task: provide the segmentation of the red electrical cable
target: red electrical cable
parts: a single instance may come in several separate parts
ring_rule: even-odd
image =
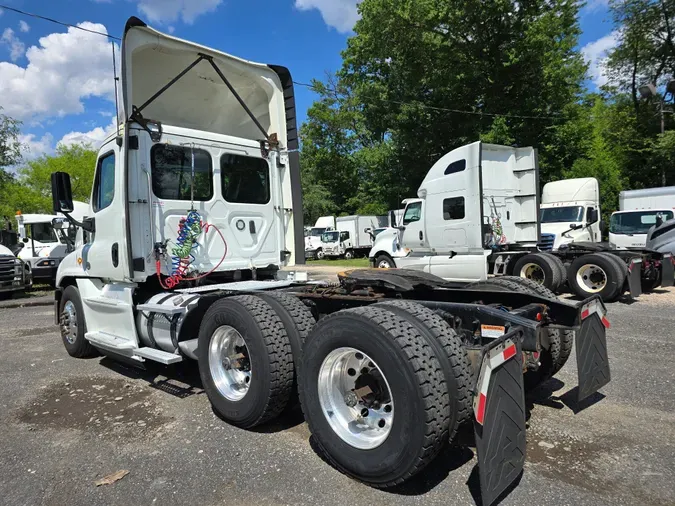
[[[166,286],[163,281],[161,274],[161,264],[159,260],[156,261],[156,271],[161,287],[167,290],[171,290],[180,283],[184,281],[194,281],[205,278],[217,270],[224,261],[228,251],[227,244],[225,239],[221,231],[215,225],[204,223],[203,226],[203,230],[206,235],[210,228],[214,228],[221,238],[224,246],[224,253],[217,265],[212,268],[209,272],[192,278],[184,278],[183,275],[185,274],[190,263],[187,259],[181,259],[180,263],[177,269],[177,273],[166,278]]]

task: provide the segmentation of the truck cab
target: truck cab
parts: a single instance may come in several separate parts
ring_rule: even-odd
[[[534,248],[539,240],[539,226],[538,221],[539,203],[537,187],[538,169],[536,151],[532,148],[514,148],[477,142],[456,149],[440,158],[430,170],[418,190],[417,198],[403,200],[405,208],[400,226],[380,232],[369,255],[372,264],[377,267],[394,267],[417,269],[448,279],[459,281],[486,280],[489,270],[488,259],[494,251],[505,248]]]
[[[541,223],[541,238],[540,249],[544,251],[558,250],[562,245],[574,242],[601,242],[600,206],[599,189],[598,181],[594,178],[578,178],[552,182],[545,185],[542,192],[540,219]]]
[[[335,230],[336,226],[336,221],[334,216],[325,216],[317,219],[315,225],[309,229],[304,238],[305,243],[305,257],[321,259],[324,257],[324,253],[322,241],[322,234],[325,232]]]
[[[655,226],[659,226],[665,222],[673,219],[674,215],[673,209],[642,209],[636,210],[617,211],[611,215],[609,231],[609,242],[618,249],[642,248],[646,247],[648,234],[651,228]]]

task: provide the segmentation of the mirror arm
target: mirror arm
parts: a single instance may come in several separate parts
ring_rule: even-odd
[[[81,228],[85,231],[91,233],[95,233],[95,223],[93,218],[89,219],[88,217],[81,222],[79,222],[73,218],[70,214],[64,211],[61,211],[63,215],[67,218],[70,223],[77,227]]]

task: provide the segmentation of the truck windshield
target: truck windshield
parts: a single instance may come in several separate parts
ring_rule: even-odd
[[[30,235],[33,240],[43,243],[59,242],[51,223],[34,223],[29,225],[30,229]]]
[[[339,237],[339,233],[338,231],[335,231],[331,232],[327,232],[323,234],[322,233],[321,240],[322,242],[327,243],[334,242],[338,241]]]
[[[616,213],[611,216],[610,223],[610,232],[616,234],[644,234],[648,233],[649,229],[657,223],[657,217],[660,215],[663,221],[667,221],[673,218],[673,211],[633,211],[635,212]]]
[[[324,228],[311,228],[311,229],[308,234],[310,236],[320,236],[324,233],[326,229]]]
[[[583,220],[584,208],[581,206],[569,206],[563,207],[545,208],[541,209],[541,223],[569,223],[580,222]]]

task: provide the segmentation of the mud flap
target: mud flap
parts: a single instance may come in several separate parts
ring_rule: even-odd
[[[604,307],[600,301],[596,300],[584,305],[582,309],[582,323],[580,329],[577,333],[576,352],[578,375],[578,401],[580,402],[596,392],[610,381],[610,372],[605,331],[609,326]]]
[[[508,338],[514,334],[510,333],[489,345],[485,353],[477,386],[478,391],[474,403],[474,430],[479,470],[482,505],[488,506],[500,497],[522,473],[525,461],[526,443],[526,420],[521,348],[517,340]]]
[[[639,258],[632,258],[628,267],[628,286],[630,295],[633,299],[639,297],[642,293],[642,285],[641,281],[642,277],[642,260]]]
[[[661,287],[667,287],[675,285],[675,266],[673,262],[672,254],[664,254],[663,256],[661,269],[662,269]]]

